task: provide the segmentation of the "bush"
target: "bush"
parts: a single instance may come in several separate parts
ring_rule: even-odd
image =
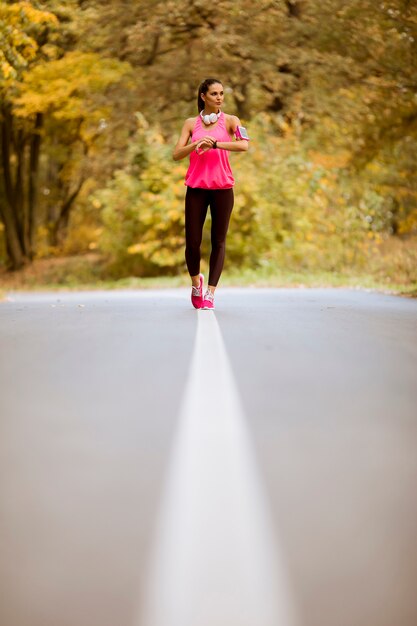
[[[225,269],[240,268],[278,267],[293,271],[327,271],[342,272],[355,269],[361,271],[369,267],[369,260],[392,233],[394,198],[384,193],[383,178],[387,174],[380,171],[378,181],[366,168],[359,177],[350,165],[346,153],[325,154],[311,148],[315,141],[300,137],[294,130],[288,129],[285,140],[275,132],[270,117],[261,113],[250,123],[251,144],[248,154],[231,153],[230,157],[236,180],[235,203],[228,236]],[[138,127],[129,149],[129,166],[116,172],[107,186],[92,196],[91,201],[101,208],[102,229],[97,248],[107,256],[107,272],[111,277],[172,275],[186,272],[184,256],[184,178],[189,159],[173,163],[171,155],[173,142],[168,143],[157,128],[149,126],[143,116],[138,114]],[[408,268],[407,245],[404,241],[400,262],[389,256],[401,275],[413,276],[412,267]],[[209,227],[207,223],[203,240],[203,252],[208,258],[209,246]],[[410,217],[414,213],[409,206],[406,216],[409,224],[414,224]]]

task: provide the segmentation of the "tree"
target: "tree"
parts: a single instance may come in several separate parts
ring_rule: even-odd
[[[27,3],[10,6],[5,6],[3,14],[13,28],[17,24],[21,40],[14,35],[15,67],[10,64],[5,66],[2,94],[2,160],[5,195],[2,211],[9,257],[12,269],[17,269],[34,257],[36,228],[38,221],[36,200],[39,181],[39,172],[41,141],[44,136],[49,141],[57,137],[66,148],[59,152],[63,160],[54,163],[49,173],[54,170],[57,177],[54,182],[60,189],[49,226],[52,243],[57,244],[68,223],[69,213],[86,177],[85,160],[101,132],[100,120],[109,115],[109,109],[104,102],[97,101],[110,85],[120,82],[129,71],[129,66],[116,60],[101,58],[98,54],[70,51],[57,58],[60,53],[55,46],[39,43],[25,33],[37,25],[52,24],[57,25],[57,19],[53,14],[36,11]],[[46,40],[44,32],[38,32],[38,40]]]
[[[10,97],[15,91],[17,82],[22,71],[42,55],[39,43],[46,28],[57,24],[57,18],[51,13],[37,10],[28,2],[18,2],[10,5],[0,2],[0,35],[2,43],[0,57],[0,109],[2,197],[0,203],[0,216],[4,224],[7,250],[11,265],[15,269],[21,267],[25,260],[32,258],[35,225],[36,189],[36,177],[39,163],[40,133],[43,122],[42,114],[36,114],[30,124],[16,123],[13,115]],[[27,199],[23,196],[26,176],[28,178],[27,191]]]
[[[52,186],[57,184],[56,204],[49,216],[49,226],[52,245],[57,245],[63,240],[68,223],[70,211],[88,174],[88,161],[96,142],[100,140],[106,124],[105,120],[110,117],[111,111],[104,98],[100,99],[108,87],[121,82],[130,73],[130,66],[113,59],[103,59],[98,54],[75,51],[66,53],[62,58],[45,63],[41,63],[30,72],[24,75],[13,100],[15,116],[20,119],[29,119],[41,115],[45,118],[45,131],[49,145],[53,137],[58,137],[60,149],[48,155],[54,171]]]
[[[117,0],[104,3],[94,0],[49,0],[45,5],[57,16],[59,24],[20,28],[37,42],[37,53],[20,69],[7,96],[13,121],[11,162],[15,181],[19,178],[16,155],[19,128],[38,137],[38,181],[44,181],[37,219],[49,221],[50,242],[59,254],[71,209],[79,211],[73,224],[80,224],[84,214],[100,228],[105,213],[105,228],[115,219],[109,201],[88,201],[87,193],[100,188],[119,207],[125,187],[134,195],[125,200],[127,215],[134,204],[140,226],[132,236],[120,222],[123,251],[118,258],[132,266],[139,261],[151,271],[161,268],[165,252],[152,248],[164,228],[163,202],[180,210],[180,198],[164,189],[153,195],[136,181],[128,146],[135,142],[134,111],[142,113],[150,125],[149,136],[163,136],[163,147],[147,149],[151,158],[167,158],[184,118],[196,113],[196,87],[202,78],[214,74],[226,84],[226,111],[238,114],[255,138],[244,166],[247,176],[241,188],[242,204],[234,214],[246,236],[231,240],[230,255],[236,262],[259,258],[257,248],[275,259],[313,263],[313,259],[331,263],[334,258],[359,259],[365,247],[389,236],[406,237],[417,231],[417,182],[413,174],[417,164],[416,80],[417,70],[417,6],[408,0],[385,0],[376,4],[371,0],[264,0],[218,0],[215,12],[202,0],[139,0],[133,3]],[[110,241],[117,230],[102,235],[103,249],[115,251],[119,243]],[[151,166],[177,185],[168,172],[176,166],[169,162],[168,170]],[[327,252],[330,241],[339,252],[333,255]],[[175,252],[168,245],[168,269]],[[70,228],[70,239],[81,240]],[[24,165],[22,177],[27,176],[28,165]],[[24,206],[31,205],[27,191]]]

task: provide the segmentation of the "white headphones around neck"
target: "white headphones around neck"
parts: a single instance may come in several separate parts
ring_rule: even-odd
[[[200,114],[201,118],[206,125],[212,124],[216,122],[219,118],[221,114],[221,110],[217,113],[212,113],[208,115],[203,115],[203,111],[201,111]]]

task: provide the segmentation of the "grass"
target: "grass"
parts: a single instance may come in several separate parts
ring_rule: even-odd
[[[190,279],[186,273],[176,276],[145,277],[130,277],[119,279],[100,279],[100,258],[93,254],[82,256],[36,260],[19,272],[11,272],[0,271],[0,300],[5,299],[8,291],[37,291],[143,289],[187,287]],[[223,271],[220,286],[234,287],[317,288],[342,287],[372,290],[387,293],[417,297],[417,283],[413,282],[394,281],[387,276],[383,279],[372,274],[348,272],[327,272],[323,271],[305,272],[266,267],[255,270],[246,269]],[[207,277],[207,268],[202,268]]]

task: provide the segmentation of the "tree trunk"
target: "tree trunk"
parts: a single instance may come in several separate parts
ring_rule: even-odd
[[[16,270],[21,268],[26,261],[25,254],[19,230],[19,226],[16,208],[16,193],[17,187],[13,185],[11,166],[11,153],[12,131],[13,118],[10,109],[7,105],[2,105],[1,133],[1,148],[2,170],[4,182],[5,197],[3,203],[0,207],[0,215],[5,227],[6,248],[8,253],[11,266],[11,269]]]
[[[240,119],[248,119],[250,115],[250,106],[248,94],[248,87],[247,82],[243,81],[236,86],[234,95],[234,99],[237,110],[237,114]]]
[[[79,193],[82,187],[84,181],[84,177],[82,177],[73,193],[69,195],[62,205],[60,211],[58,219],[53,224],[50,231],[50,244],[55,247],[59,246],[62,244],[66,237],[69,220],[70,212],[72,205]]]
[[[10,264],[12,270],[17,270],[23,267],[25,263],[25,258],[22,249],[15,224],[14,215],[7,203],[4,203],[0,208],[0,216],[5,228],[6,247],[9,257]]]
[[[302,13],[302,2],[299,0],[286,0],[286,4],[289,16],[291,17],[300,18]]]
[[[15,178],[14,190],[13,194],[14,198],[14,210],[16,215],[17,229],[19,238],[24,255],[29,258],[29,249],[28,226],[27,213],[25,205],[24,188],[24,171],[25,149],[26,139],[23,130],[19,129],[16,135],[15,151],[17,159]]]
[[[29,171],[28,205],[28,219],[29,241],[29,255],[32,260],[34,255],[37,220],[37,203],[38,181],[39,160],[41,140],[40,130],[43,124],[43,115],[37,112],[36,116],[34,132],[31,139],[30,148]]]

